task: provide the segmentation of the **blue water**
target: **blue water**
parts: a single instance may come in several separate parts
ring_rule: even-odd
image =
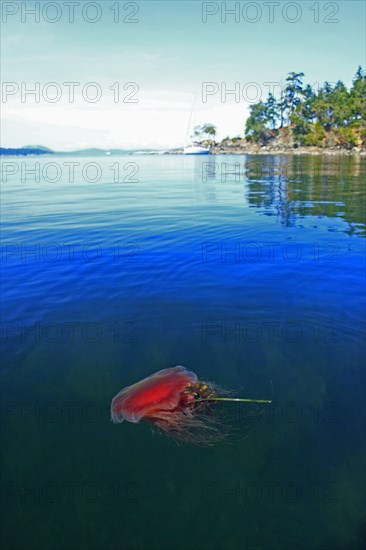
[[[167,156],[128,156],[115,158],[79,158],[72,178],[67,163],[75,158],[53,157],[3,160],[2,207],[2,346],[2,421],[4,448],[2,474],[3,538],[7,549],[116,549],[177,550],[189,547],[213,550],[306,548],[311,549],[362,548],[365,501],[363,492],[365,387],[364,349],[365,158],[270,156],[227,156],[197,157]],[[120,389],[158,370],[180,364],[245,397],[274,399],[271,407],[227,406],[220,410],[237,435],[208,449],[179,444],[155,433],[147,423],[114,425],[109,421],[110,400]]]

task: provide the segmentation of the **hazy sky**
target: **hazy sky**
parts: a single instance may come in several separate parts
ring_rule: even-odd
[[[267,96],[269,88],[265,83],[278,83],[292,70],[304,72],[308,83],[343,80],[349,86],[359,64],[365,66],[365,4],[362,0],[285,2],[279,1],[242,2],[158,1],[116,2],[112,1],[79,2],[2,2],[2,146],[15,147],[30,144],[40,144],[61,150],[89,147],[173,147],[184,143],[192,114],[191,127],[196,123],[211,122],[217,125],[219,137],[242,135],[250,99]],[[203,101],[202,88],[210,92]],[[237,92],[225,96],[225,88]],[[31,88],[36,90],[35,95],[24,93]]]

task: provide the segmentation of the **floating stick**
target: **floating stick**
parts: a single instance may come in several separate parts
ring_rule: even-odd
[[[208,401],[216,401],[235,402],[239,402],[258,403],[272,403],[272,401],[271,400],[251,399],[244,398],[224,397],[208,397],[206,398],[201,398],[195,399],[194,403]]]

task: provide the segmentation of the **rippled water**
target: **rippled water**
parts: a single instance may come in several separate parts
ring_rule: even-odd
[[[8,549],[141,549],[151,550],[206,549],[361,548],[365,507],[363,491],[365,387],[364,346],[365,158],[266,156],[230,157],[135,156],[104,159],[47,158],[3,161],[3,228],[2,421],[5,447],[2,472],[3,534]],[[261,408],[227,406],[221,411],[238,432],[236,436],[209,449],[180,445],[162,436],[153,435],[147,423],[114,425],[109,421],[109,401],[120,389],[156,371],[179,364],[196,371],[202,379],[212,380],[247,397],[273,398],[273,406]]]

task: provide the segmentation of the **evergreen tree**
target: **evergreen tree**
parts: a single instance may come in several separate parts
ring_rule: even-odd
[[[214,138],[216,135],[216,126],[210,123],[206,123],[202,125],[201,130],[202,135],[207,137],[209,139],[214,139]]]
[[[278,111],[277,101],[273,94],[269,93],[268,98],[266,104],[267,114],[267,118],[270,124],[272,129],[275,129],[278,117],[279,116]]]
[[[305,76],[303,72],[298,73],[294,72],[290,72],[286,80],[287,83],[285,87],[285,104],[288,111],[289,118],[301,101],[303,93],[303,85],[302,78]]]
[[[365,125],[366,123],[366,73],[362,71],[361,65],[359,67],[353,81],[353,85],[350,91],[349,103],[350,107],[351,115],[351,120],[357,122],[357,121]]]
[[[268,136],[267,127],[268,118],[267,115],[267,108],[266,104],[261,101],[255,104],[251,104],[249,108],[250,110],[250,115],[247,120],[246,123],[245,133],[248,140],[255,142],[265,142]]]

